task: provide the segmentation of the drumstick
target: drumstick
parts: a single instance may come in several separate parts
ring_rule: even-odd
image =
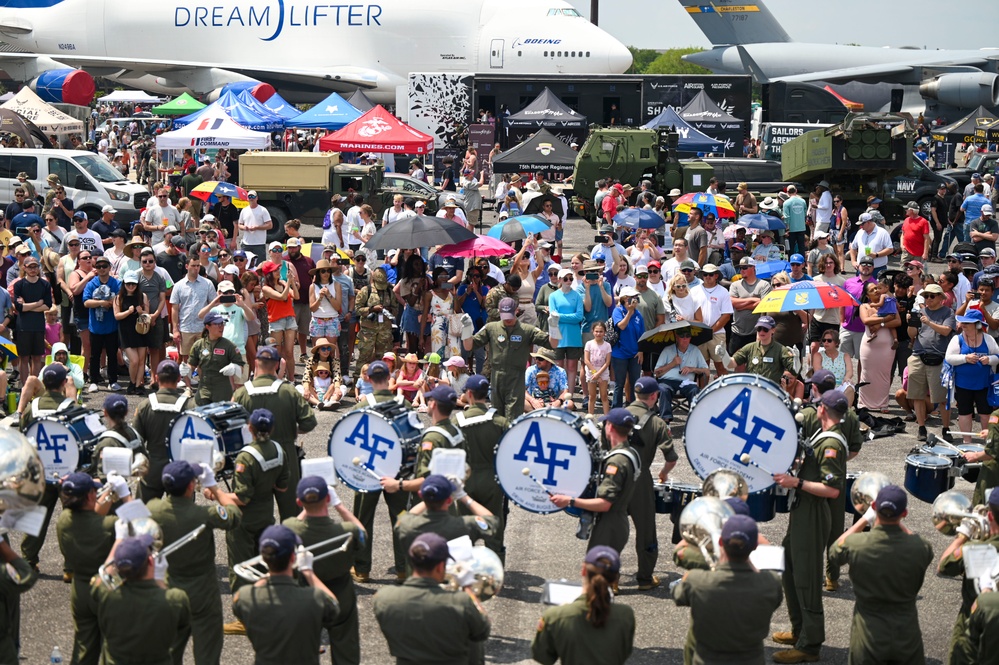
[[[740,461],[744,464],[754,466],[772,476],[776,474],[763,467],[751,459],[750,455],[747,453],[743,453],[740,458]]]
[[[363,464],[360,457],[355,457],[352,461],[353,465],[357,466],[364,469],[366,471],[374,478],[380,482],[382,477],[378,474],[375,471],[365,464]]]
[[[552,492],[541,483],[531,472],[530,468],[524,467],[522,470],[522,474],[528,477],[550,496],[554,496],[553,492]]]
[[[950,434],[954,435],[965,436],[980,437],[985,438],[988,434],[988,430],[981,430],[977,432],[966,431],[950,430]],[[934,435],[936,439],[944,444],[947,442]]]

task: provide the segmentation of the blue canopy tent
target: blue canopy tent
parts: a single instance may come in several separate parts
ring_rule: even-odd
[[[288,102],[277,93],[274,93],[263,105],[273,113],[287,120],[297,117],[300,113],[299,109]]]
[[[249,90],[243,90],[236,93],[236,99],[244,106],[248,108],[263,119],[270,119],[280,122],[284,128],[286,118],[282,115],[277,113],[255,98]]]
[[[274,116],[262,118],[240,102],[233,93],[227,91],[219,99],[200,111],[196,113],[174,120],[173,127],[178,129],[198,120],[210,109],[214,111],[219,109],[242,127],[256,131],[267,131],[271,132],[283,129],[284,121]]]
[[[675,128],[679,136],[678,150],[685,152],[723,152],[725,148],[725,141],[707,136],[682,119],[676,111],[667,105],[661,113],[647,123],[642,127],[649,129],[662,129]]]
[[[288,121],[288,126],[299,128],[322,128],[332,130],[338,130],[360,117],[362,113],[338,94],[334,92],[307,111]]]

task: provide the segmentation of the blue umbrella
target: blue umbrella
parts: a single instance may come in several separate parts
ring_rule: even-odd
[[[786,231],[786,227],[783,221],[779,218],[773,216],[760,213],[746,214],[738,218],[736,223],[749,229],[763,230]]]
[[[781,272],[790,272],[790,263],[786,261],[768,261],[766,262],[760,262],[756,263],[756,276],[760,279],[769,279],[774,275]]]
[[[655,229],[665,225],[665,220],[653,211],[636,208],[626,208],[616,215],[612,220],[621,225],[634,229]]]
[[[487,233],[488,236],[510,243],[515,241],[524,239],[529,235],[537,234],[551,229],[551,224],[543,218],[537,215],[521,215],[509,218],[492,226]]]

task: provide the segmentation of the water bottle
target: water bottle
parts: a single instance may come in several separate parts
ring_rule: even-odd
[[[58,646],[55,646],[52,651],[50,655],[50,664],[59,664],[63,663],[63,658],[60,650]]]

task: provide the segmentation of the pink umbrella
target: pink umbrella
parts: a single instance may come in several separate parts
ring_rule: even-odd
[[[504,256],[516,253],[513,247],[502,241],[488,236],[479,236],[454,244],[442,246],[437,253],[442,256],[467,258],[472,257]]]

